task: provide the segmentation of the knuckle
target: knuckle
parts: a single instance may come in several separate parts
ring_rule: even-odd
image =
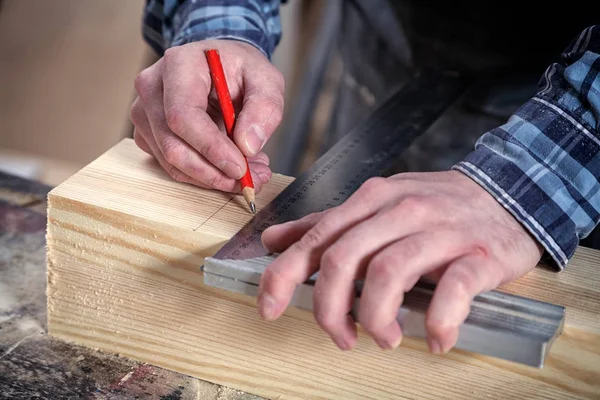
[[[326,232],[332,231],[331,230],[332,225],[331,214],[328,214],[319,220],[312,228],[307,231],[297,243],[301,251],[308,251],[319,247],[323,244],[326,237]]]
[[[320,245],[322,236],[320,229],[315,226],[311,229],[307,231],[297,243],[298,247],[302,250],[309,250],[314,248]]]
[[[392,256],[388,254],[378,255],[373,258],[370,264],[369,270],[369,274],[372,279],[377,282],[389,282],[396,277],[397,273],[396,257],[392,257]]]
[[[170,130],[175,133],[180,133],[184,130],[185,121],[187,113],[185,108],[177,106],[173,106],[166,111],[165,117],[167,125]]]
[[[170,165],[167,170],[168,175],[174,180],[178,182],[185,182],[186,180],[185,176],[182,171],[181,171],[172,165]]]
[[[338,271],[344,269],[344,252],[334,246],[325,251],[322,257],[321,264],[321,269],[323,274],[328,275],[332,273],[334,274]]]
[[[136,91],[142,100],[146,98],[150,92],[152,83],[151,72],[148,67],[137,74],[134,80],[134,87]]]
[[[431,210],[427,201],[425,198],[419,196],[409,195],[403,199],[397,206],[397,211],[398,211],[405,215],[409,215],[415,218],[420,219],[425,217]]]
[[[132,105],[130,108],[130,113],[129,111],[131,122],[135,125],[141,125],[142,115],[144,113],[143,109],[139,101],[136,100]]]
[[[328,312],[315,312],[315,319],[319,326],[324,330],[329,333],[333,333],[337,327],[336,320],[332,314]]]
[[[393,254],[387,254],[388,260],[391,265],[397,266],[398,260],[402,260],[403,263],[409,262],[414,259],[418,257],[421,253],[423,249],[424,244],[421,240],[409,238],[400,242],[400,245],[396,246],[394,250]]]
[[[199,150],[198,148],[199,153],[205,157],[210,160],[216,160],[224,157],[219,157],[219,148],[217,140],[203,140],[199,145]]]
[[[134,142],[135,142],[138,147],[142,148],[145,143],[145,139],[142,134],[139,130],[135,129],[133,135]]]
[[[428,317],[426,317],[425,324],[426,331],[431,335],[436,338],[442,336],[443,332],[447,329],[446,328],[443,324],[443,322],[437,319],[433,319]]]
[[[203,177],[204,183],[209,186],[209,187],[218,189],[223,187],[224,179],[220,174],[215,172],[210,172],[212,173],[205,173]]]
[[[162,141],[161,148],[165,159],[169,164],[173,165],[178,166],[182,165],[185,157],[185,147],[173,140],[166,139]]]
[[[181,50],[179,47],[175,46],[176,47],[171,47],[166,50],[163,57],[166,63],[171,63],[176,59],[178,58]]]
[[[337,213],[328,210],[327,212],[317,213],[314,214],[317,220],[321,215],[323,217],[309,230],[304,235],[296,244],[301,251],[308,251],[319,247],[323,245],[328,233],[334,231],[337,225],[335,221],[340,218]]]
[[[460,264],[450,269],[446,272],[447,277],[446,278],[458,289],[466,293],[472,293],[477,286],[477,281],[478,277],[476,271],[472,268]]]
[[[381,194],[381,192],[387,184],[386,178],[378,177],[374,177],[369,179],[363,183],[359,190],[360,194],[366,197],[372,197],[373,195],[377,195],[377,193]]]

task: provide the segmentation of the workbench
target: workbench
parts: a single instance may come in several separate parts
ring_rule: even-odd
[[[324,399],[404,398],[527,399],[600,398],[600,331],[599,252],[580,247],[569,270],[560,274],[539,268],[502,290],[564,305],[567,309],[565,330],[555,344],[542,370],[455,350],[442,357],[429,354],[423,341],[406,337],[400,349],[392,353],[379,351],[371,340],[362,333],[356,352],[340,353],[307,313],[292,309],[273,324],[259,320],[253,299],[204,285],[199,266],[251,218],[238,197],[185,185],[171,180],[156,162],[127,139],[117,145],[48,194],[50,187],[0,174],[0,398],[68,399],[72,398],[231,399],[256,399],[255,394],[271,398]],[[270,202],[292,178],[276,175],[256,199],[259,210]]]
[[[140,398],[169,400],[186,399],[231,400],[255,400],[259,397],[119,356],[71,344],[47,336],[46,309],[46,197],[50,187],[0,172],[0,399],[125,399]]]

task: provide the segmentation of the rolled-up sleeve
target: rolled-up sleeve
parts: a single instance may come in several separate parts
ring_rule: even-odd
[[[560,270],[564,269],[575,252],[580,240],[589,235],[599,222],[600,210],[600,137],[599,131],[600,111],[600,26],[591,26],[575,38],[563,53],[561,62],[550,65],[540,81],[539,89],[535,96],[514,113],[505,124],[485,133],[477,142],[474,150],[464,160],[453,167],[469,176],[483,187],[520,221],[541,244]]]

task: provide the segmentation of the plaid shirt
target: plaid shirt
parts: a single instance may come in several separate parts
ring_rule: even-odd
[[[561,62],[550,65],[541,79],[538,93],[518,110],[505,124],[485,133],[477,142],[474,151],[453,168],[466,174],[483,187],[514,215],[545,248],[548,261],[554,261],[561,271],[573,255],[580,239],[586,238],[598,223],[600,214],[600,26],[591,26],[576,37],[562,54]],[[270,58],[281,37],[278,0],[251,1],[219,0],[148,0],[144,17],[143,34],[148,43],[160,54],[169,47],[209,38],[231,38],[251,43]]]
[[[281,27],[279,13],[279,5],[287,0],[174,0],[147,0],[143,21],[143,35],[148,44],[161,56],[167,48],[205,39],[234,39],[250,43],[259,49],[270,59],[281,37]]]
[[[561,62],[549,66],[542,78],[537,94],[512,115],[505,124],[486,133],[478,140],[474,151],[455,167],[479,183],[518,219],[544,247],[560,269],[564,268],[574,253],[580,239],[588,236],[598,223],[600,212],[600,24],[588,28],[575,38],[563,53]]]

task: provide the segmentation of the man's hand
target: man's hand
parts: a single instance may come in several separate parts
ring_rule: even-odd
[[[517,220],[480,186],[458,171],[434,173],[406,173],[387,178],[374,178],[369,180],[343,204],[335,208],[297,220],[268,228],[263,234],[263,243],[268,250],[281,253],[262,275],[258,300],[260,314],[267,320],[278,318],[288,305],[295,288],[319,269],[319,273],[314,290],[314,314],[317,322],[341,349],[351,349],[355,344],[357,335],[355,322],[349,314],[354,296],[354,279],[365,279],[357,320],[382,349],[397,348],[403,336],[396,317],[405,292],[409,291],[422,276],[438,282],[426,316],[427,340],[431,352],[443,353],[455,346],[459,327],[469,314],[471,301],[475,295],[517,278],[534,268],[541,257],[543,249],[525,230]]]
[[[246,43],[227,40],[209,40],[188,44],[168,49],[161,59],[136,77],[135,86],[138,96],[131,108],[130,115],[135,128],[134,140],[141,149],[154,156],[173,179],[202,187],[237,193],[240,189],[237,180],[247,172],[243,156],[247,157],[257,193],[262,185],[272,179],[268,156],[260,151],[281,121],[283,109],[284,80],[281,74],[259,50]],[[215,48],[219,50],[232,99],[238,115],[234,131],[235,144],[227,137],[215,91],[211,90],[212,84],[209,68],[203,51],[208,48]]]

